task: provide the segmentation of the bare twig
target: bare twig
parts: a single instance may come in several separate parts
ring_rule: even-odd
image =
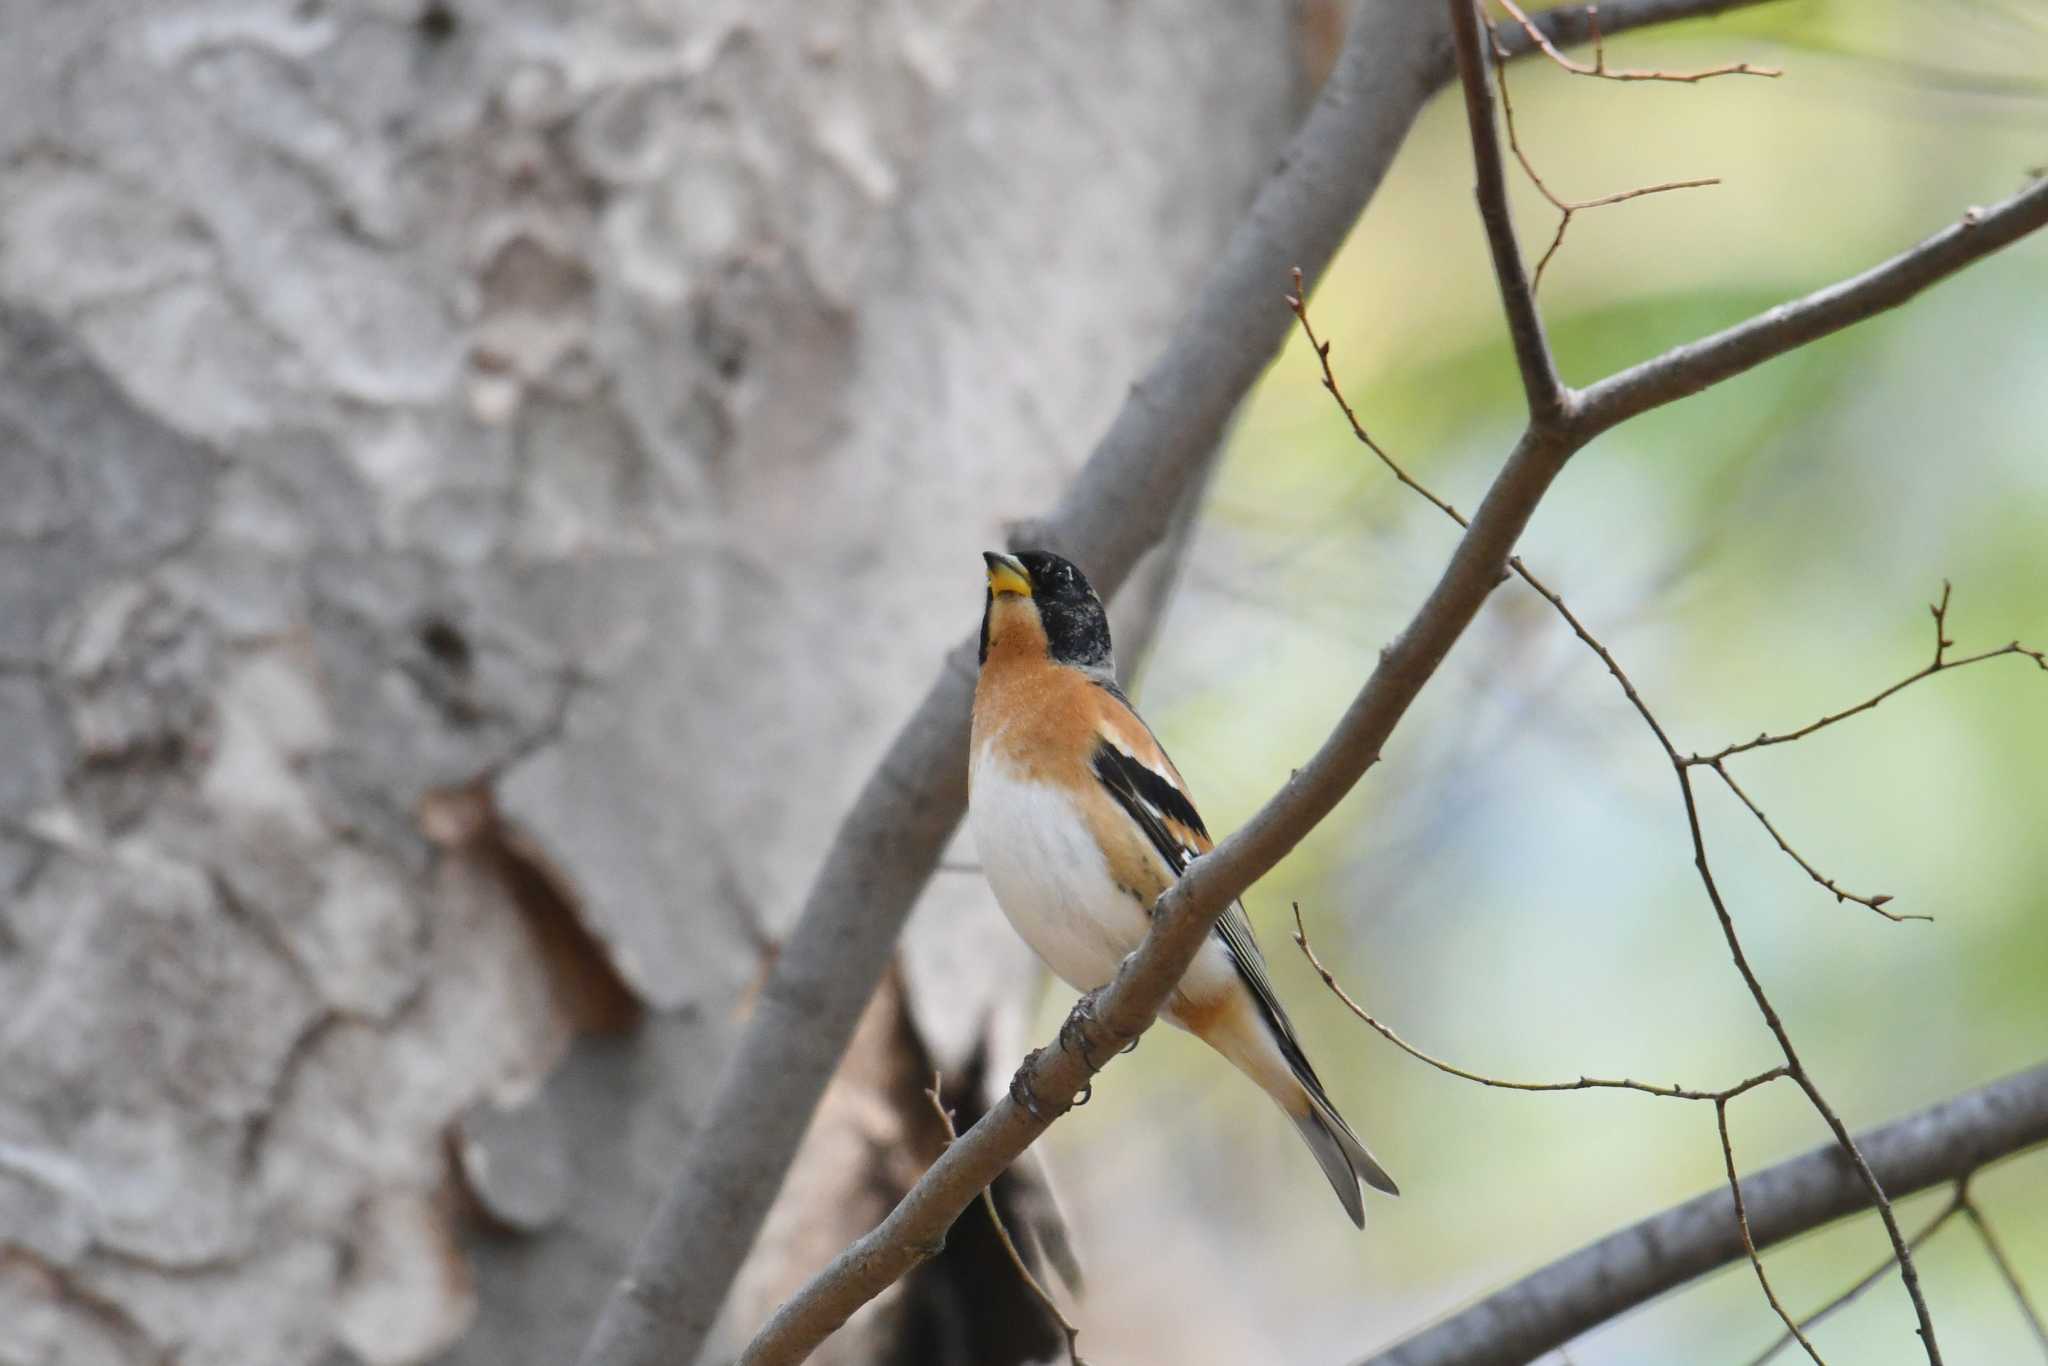
[[[1759,806],[1735,780],[1724,764],[1717,761],[1709,765],[1727,787],[1752,814],[1782,850],[1816,883],[1834,895],[1838,902],[1849,901],[1862,905],[1894,922],[1913,921],[1932,921],[1932,915],[1899,913],[1886,909],[1886,904],[1893,899],[1889,894],[1865,895],[1849,891],[1821,873],[1787,841]]]
[[[1901,691],[1937,674],[2002,657],[2015,656],[2032,660],[2041,669],[2048,672],[2048,653],[2016,641],[1957,659],[1949,659],[1946,652],[1956,643],[1945,634],[1952,587],[1945,579],[1940,599],[1929,607],[1934,622],[1935,646],[1932,660],[1927,666],[1855,705],[1823,717],[1793,731],[1777,734],[1762,733],[1750,741],[1728,745],[1708,755],[1693,754],[1686,759],[1687,764],[1719,767],[1727,758],[1761,748],[1795,741],[1871,709]]]
[[[1528,1361],[1643,1303],[1746,1255],[1725,1185],[1595,1241],[1370,1358],[1363,1366],[1503,1366]],[[1884,1188],[1900,1196],[1954,1182],[1998,1159],[2048,1142],[2048,1061],[1856,1137]],[[1838,1142],[1834,1142],[1742,1177],[1752,1244],[1759,1252],[1871,1205],[1869,1186],[1851,1168]]]
[[[1489,38],[1495,57],[1494,74],[1510,149],[1532,184],[1560,214],[1558,225],[1549,245],[1538,262],[1531,285],[1531,295],[1539,292],[1547,268],[1563,244],[1571,222],[1579,211],[1609,206],[1664,192],[1719,185],[1719,177],[1689,179],[1644,186],[1587,200],[1567,200],[1556,194],[1537,171],[1521,144],[1507,78],[1507,65],[1510,55],[1497,29],[1489,25]]]
[[[1438,1071],[1488,1087],[1529,1092],[1552,1092],[1604,1089],[1627,1090],[1665,1098],[1723,1103],[1769,1082],[1789,1075],[1783,1066],[1771,1068],[1718,1091],[1695,1090],[1672,1084],[1645,1083],[1629,1079],[1602,1079],[1583,1076],[1563,1082],[1528,1082],[1498,1079],[1461,1068],[1419,1049],[1370,1013],[1350,995],[1316,953],[1308,939],[1298,902],[1293,907],[1296,927],[1294,939],[1326,987],[1359,1019],[1401,1050]]]
[[[1342,394],[1330,365],[1331,343],[1317,337],[1307,312],[1303,273],[1298,267],[1292,271],[1294,290],[1285,300],[1318,357],[1322,370],[1322,383],[1346,416],[1355,437],[1373,453],[1403,485],[1418,494],[1462,527],[1468,526],[1468,520],[1456,508],[1410,476],[1400,464],[1369,434],[1351,405]]]
[[[1734,1156],[1727,1118],[1727,1100],[1717,1098],[1714,1102],[1717,1126],[1736,1222],[1743,1246],[1765,1297],[1791,1334],[1817,1366],[1825,1366],[1823,1360],[1801,1328],[1788,1313],[1769,1282],[1750,1227]]]
[[[1801,1330],[1809,1330],[1859,1297],[1895,1267],[1895,1261],[1888,1257],[1878,1264],[1855,1283],[1817,1310],[1800,1319],[1798,1326]],[[1955,1195],[1948,1204],[1908,1240],[1909,1247],[1916,1251],[1941,1227],[1963,1208],[1963,1194],[1967,1179],[1957,1183]],[[1750,1362],[1749,1366],[1764,1366],[1781,1351],[1795,1342],[1795,1335],[1788,1331]]]
[[[1773,78],[1783,75],[1781,70],[1742,62],[1689,72],[1636,69],[1614,69],[1607,66],[1598,6],[1592,3],[1583,7],[1595,51],[1595,60],[1591,65],[1577,62],[1564,55],[1550,39],[1513,0],[1498,0],[1503,8],[1519,25],[1531,43],[1557,66],[1573,74],[1624,82],[1663,82],[1693,84],[1720,76],[1745,75]]]
[[[992,1184],[981,1189],[981,1200],[996,1236],[1020,1278],[1053,1318],[1064,1336],[1070,1366],[1089,1366],[1078,1352],[1078,1327],[1071,1322],[1025,1262],[997,1209]],[[949,1145],[959,1139],[952,1113],[944,1104],[941,1095],[942,1078],[935,1074],[932,1086],[925,1092],[941,1122]]]
[[[1447,0],[1475,167],[1477,207],[1486,232],[1502,303],[1524,388],[1532,427],[1560,426],[1571,416],[1571,393],[1559,378],[1513,229],[1486,71],[1487,55],[1479,40],[1478,0]]]
[[[1705,767],[1713,770],[1777,843],[1818,885],[1835,895],[1838,901],[1854,901],[1894,921],[1933,919],[1925,914],[1902,914],[1885,909],[1893,898],[1887,894],[1867,896],[1846,890],[1819,871],[1790,844],[1762,810],[1733,777],[1726,762],[1730,757],[1760,748],[1792,742],[1872,708],[1904,688],[1939,673],[2007,656],[2030,659],[2048,672],[2048,655],[2017,642],[1957,659],[1949,658],[1947,652],[1956,643],[1947,634],[1947,615],[1951,599],[1951,585],[1944,580],[1941,596],[1929,609],[1933,618],[1935,642],[1932,660],[1926,667],[1854,706],[1826,716],[1797,730],[1776,735],[1762,734],[1752,741],[1730,745],[1709,755],[1693,754],[1682,760],[1685,767]]]
[[[2018,1276],[2013,1264],[1995,1235],[1982,1211],[1966,1189],[1958,1196],[1963,1211],[1974,1227],[1982,1244],[1999,1272],[2044,1354],[2048,1357],[2048,1330]]]

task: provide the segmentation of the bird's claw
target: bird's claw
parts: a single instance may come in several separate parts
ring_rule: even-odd
[[[1008,1092],[1012,1101],[1041,1123],[1047,1122],[1047,1117],[1040,1109],[1025,1082],[1025,1069],[1021,1068],[1013,1075]]]
[[[1059,1041],[1063,1049],[1083,1058],[1092,1066],[1097,1066],[1088,1029],[1096,1020],[1095,1010],[1102,988],[1081,995],[1061,1026]]]

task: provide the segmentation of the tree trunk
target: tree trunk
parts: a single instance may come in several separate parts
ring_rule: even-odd
[[[1301,91],[1289,12],[1246,0],[928,7],[458,3],[130,4],[17,5],[0,52],[0,755],[0,1363],[558,1362],[570,1358],[678,1154],[767,960],[851,791],[979,606],[978,551],[1045,504],[1112,413],[1280,144]],[[889,1202],[935,1149],[923,1068],[964,1076],[1037,980],[975,877],[939,879],[736,1294],[736,1317],[770,1303]],[[944,1295],[926,1288],[879,1307],[838,1360],[882,1359],[908,1341],[946,1341]]]

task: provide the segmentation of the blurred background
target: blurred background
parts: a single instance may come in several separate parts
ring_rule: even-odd
[[[693,1127],[838,818],[980,604],[979,551],[1051,504],[1157,350],[1328,68],[1345,16],[1335,4],[741,5],[83,0],[0,11],[0,805],[0,1365],[569,1361]],[[1094,1363],[1352,1360],[1574,1247],[1722,1180],[1711,1110],[1632,1094],[1493,1092],[1425,1068],[1345,1014],[1288,941],[1292,901],[1339,980],[1416,1044],[1473,1070],[1530,1081],[1602,1074],[1717,1088],[1777,1061],[1700,890],[1669,768],[1609,677],[1532,593],[1500,589],[1355,795],[1247,900],[1276,978],[1337,1101],[1405,1188],[1353,1232],[1297,1140],[1231,1071],[1170,1030],[1149,1033],[1002,1196],[1020,1227],[1066,1226],[1088,1290],[1068,1305]],[[2048,635],[2048,242],[2025,242],[1883,318],[1610,433],[1574,460],[1521,549],[1619,658],[1684,751],[1804,724],[1920,669],[1944,579],[1958,652]],[[2030,0],[1790,0],[1612,43],[1617,66],[1775,65],[1783,78],[1616,85],[1525,62],[1510,77],[1524,150],[1567,198],[1713,175],[1723,183],[1580,213],[1541,294],[1565,378],[1577,384],[1862,269],[2026,182],[2048,159],[2048,12]],[[1746,946],[1814,1075],[1853,1129],[1875,1124],[2048,1057],[2048,676],[2008,658],[1932,679],[1814,739],[1737,759],[1745,787],[1824,874],[1934,922],[1893,924],[1814,885],[1724,791],[1700,783],[1709,848]],[[1165,603],[1133,690],[1219,834],[1237,826],[1308,755],[1439,572],[1455,532],[1356,444],[1297,338],[1245,406],[1177,557],[1146,565],[1116,608]],[[995,912],[963,837],[929,890],[737,1289],[713,1360],[907,1187],[944,1141],[921,1090],[939,1070],[964,1124],[1067,1009]],[[1461,109],[1436,99],[1311,303],[1345,390],[1381,443],[1461,509],[1472,507],[1520,427],[1520,398],[1475,215]],[[1004,1362],[1052,1355],[1010,1271],[962,1224],[954,1254],[861,1317],[819,1361]],[[1576,1363],[1745,1361],[1778,1331],[1747,1266],[1736,1266],[1571,1344]],[[1957,1221],[1919,1259],[1951,1361],[2025,1361],[2034,1339],[1979,1243]],[[1973,1190],[2036,1295],[2048,1294],[2048,1155],[1987,1170]],[[1796,1313],[1875,1265],[1886,1244],[1867,1218],[1803,1239],[1767,1260]],[[1816,1335],[1830,1361],[1918,1361],[1906,1297],[1890,1280]],[[1755,1169],[1826,1137],[1796,1091],[1773,1086],[1731,1107],[1737,1159]],[[1556,216],[1510,167],[1526,252],[1541,253]]]

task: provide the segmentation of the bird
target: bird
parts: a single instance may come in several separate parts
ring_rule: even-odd
[[[1055,975],[1082,993],[1104,986],[1145,936],[1154,903],[1213,843],[1176,768],[1116,682],[1107,616],[1102,602],[1079,567],[1057,554],[1035,549],[1015,555],[985,551],[986,586],[970,737],[969,822],[985,877],[1012,927]],[[1393,1196],[1399,1187],[1336,1110],[1279,1000],[1241,903],[1232,903],[1161,1010],[1162,1019],[1198,1037],[1258,1085],[1291,1118],[1355,1226],[1364,1227],[1362,1182]]]

